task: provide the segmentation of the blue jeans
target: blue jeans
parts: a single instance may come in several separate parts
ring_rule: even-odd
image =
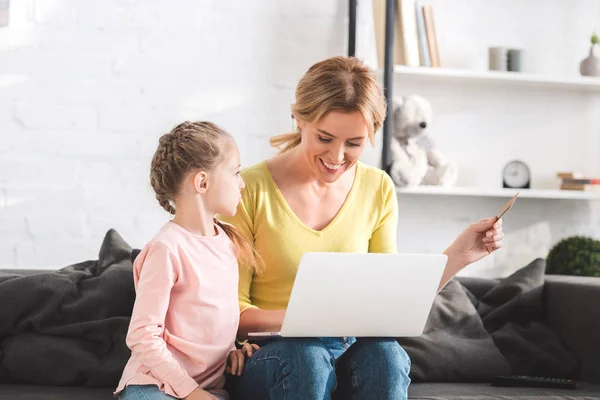
[[[167,394],[159,389],[156,385],[128,385],[118,396],[118,400],[172,400],[176,398]],[[219,400],[228,400],[219,394],[208,391]]]
[[[353,338],[282,338],[260,343],[262,347],[246,360],[242,376],[232,378],[229,388],[232,398],[238,400],[266,399],[305,400],[340,399],[349,400],[353,399],[406,400],[409,383],[410,359],[402,347],[393,339],[363,338],[357,340]]]

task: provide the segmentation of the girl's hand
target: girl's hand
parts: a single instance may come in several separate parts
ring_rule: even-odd
[[[497,220],[496,216],[491,218],[483,219],[468,226],[456,239],[447,251],[448,256],[455,258],[454,262],[464,267],[485,257],[502,247],[502,241],[504,237],[502,226],[502,219]]]
[[[227,362],[226,373],[232,375],[241,376],[243,369],[245,360],[245,356],[246,357],[250,358],[254,351],[258,350],[260,347],[255,344],[245,343],[240,350],[234,350],[230,352]]]

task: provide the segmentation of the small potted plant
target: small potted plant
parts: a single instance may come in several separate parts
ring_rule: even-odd
[[[561,240],[551,248],[546,260],[547,263],[546,268],[546,274],[572,275],[600,277],[600,241],[590,237],[582,236],[572,236]]]
[[[598,35],[594,32],[591,38],[591,46],[589,56],[580,63],[580,71],[581,75],[586,76],[600,76],[600,59],[595,53],[595,49],[596,45],[600,42]]]

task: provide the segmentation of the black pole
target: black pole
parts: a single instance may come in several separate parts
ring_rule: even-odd
[[[385,44],[384,63],[384,91],[388,105],[386,117],[383,124],[383,139],[382,158],[381,163],[384,170],[389,173],[391,165],[390,158],[390,147],[393,128],[393,104],[392,100],[393,94],[393,77],[394,55],[394,40],[395,8],[396,0],[386,0]]]
[[[355,56],[356,52],[356,26],[357,4],[357,0],[349,0],[349,33],[348,52],[348,56],[351,57]]]

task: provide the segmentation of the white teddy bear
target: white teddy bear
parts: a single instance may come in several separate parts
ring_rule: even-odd
[[[458,171],[456,165],[447,161],[441,153],[433,144],[426,134],[426,130],[431,121],[432,111],[430,103],[425,99],[417,95],[406,97],[394,98],[392,111],[394,131],[391,143],[391,152],[392,162],[390,174],[397,187],[413,187],[421,185],[431,185],[450,186],[454,185],[457,179]]]

